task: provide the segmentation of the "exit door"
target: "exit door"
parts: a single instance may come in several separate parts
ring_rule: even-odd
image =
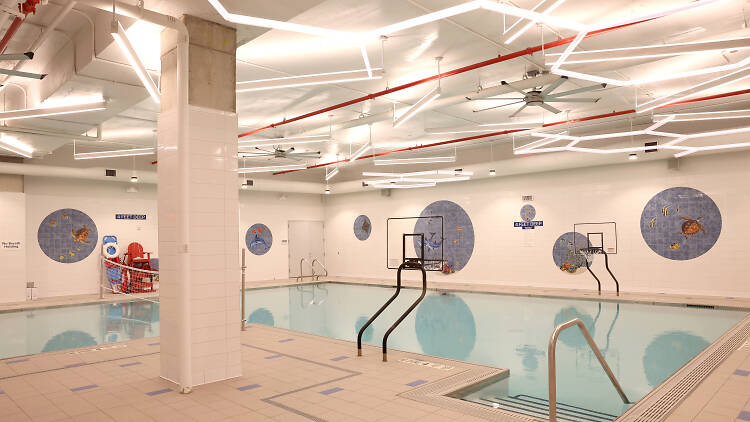
[[[300,275],[300,263],[303,258],[307,261],[302,263],[302,275],[312,275],[310,264],[316,259],[325,266],[324,231],[324,225],[322,221],[289,221],[288,232],[289,243],[288,247],[289,253],[289,275],[291,279]],[[319,265],[316,265],[316,274],[321,274],[323,271]]]

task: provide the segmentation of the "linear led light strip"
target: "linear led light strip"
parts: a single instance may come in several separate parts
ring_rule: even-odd
[[[239,141],[237,145],[241,148],[252,147],[259,147],[283,145],[291,145],[311,143],[316,143],[327,142],[331,140],[330,135],[325,134],[323,135],[317,135],[299,136],[275,138],[254,139]]]
[[[431,90],[421,98],[413,105],[409,108],[396,119],[394,113],[394,120],[393,127],[398,128],[411,118],[418,113],[433,101],[438,98],[441,94],[441,88],[438,86]]]
[[[381,79],[385,72],[379,68],[369,70],[365,69],[361,70],[332,72],[286,77],[275,78],[256,80],[252,81],[238,82],[236,92],[238,93],[296,87],[329,84],[355,81],[372,80]]]
[[[112,22],[111,31],[112,36],[124,54],[144,86],[152,98],[155,103],[160,103],[160,93],[158,88],[135,51],[120,22],[116,20]]]
[[[417,188],[434,187],[438,184],[434,182],[428,183],[410,183],[406,184],[394,182],[383,183],[373,181],[375,182],[365,182],[366,185],[380,188],[395,189],[406,189]]]
[[[359,148],[349,159],[348,162],[353,162],[361,157],[372,148],[372,144],[373,143],[369,142],[368,143]]]
[[[537,23],[537,19],[532,19],[524,26],[515,33],[504,42],[505,44],[509,44],[516,40],[520,36],[533,26],[533,25]],[[558,0],[546,9],[541,13],[544,15],[548,15],[563,3],[566,0]]]
[[[399,178],[411,177],[428,176],[442,175],[457,176],[472,176],[474,173],[470,171],[456,170],[431,170],[433,171],[428,171],[404,173],[394,173],[372,172],[363,172],[361,176],[368,177],[376,177]]]
[[[106,102],[104,100],[92,103],[78,104],[55,107],[44,107],[10,111],[0,112],[0,121],[5,120],[9,120],[24,119],[60,115],[86,112],[93,111],[104,110],[106,106]]]
[[[593,25],[588,26],[582,30],[560,55],[551,68],[552,73],[600,83],[605,83],[620,86],[628,86],[683,78],[722,71],[734,70],[745,66],[744,60],[738,63],[684,72],[663,72],[659,75],[633,80],[621,80],[601,77],[593,75],[561,69],[562,65],[566,64],[568,59],[586,36],[591,32],[606,28],[610,26],[619,26],[652,19],[723,2],[729,0],[701,0],[631,18],[618,22]],[[617,51],[617,49],[599,50],[600,54],[606,51]],[[687,43],[684,45],[692,45],[697,43]]]
[[[541,122],[514,122],[510,123],[502,123],[484,124],[449,127],[429,128],[425,129],[425,133],[436,134],[468,133],[483,132],[492,132],[500,130],[520,130],[541,128],[544,124]]]
[[[736,119],[737,118],[750,118],[750,109],[744,109],[742,110],[735,110],[712,112],[681,113],[667,114],[657,114],[653,116],[655,120],[659,120],[673,116],[672,122],[694,121],[711,120]]]
[[[326,169],[326,173],[325,180],[328,181],[334,177],[339,174],[340,171],[338,167],[337,167],[332,170],[333,171],[328,172]]]
[[[241,168],[237,169],[237,173],[253,173],[272,172],[294,170],[301,170],[306,168],[307,166],[303,164],[290,164],[288,165],[265,166],[253,167]]]
[[[521,18],[520,18],[517,20],[512,24],[504,30],[503,35],[504,35],[511,31],[525,19]],[[529,10],[533,11],[537,11],[543,4],[547,2],[547,0],[541,0],[540,2],[535,5],[532,9]]]
[[[81,153],[74,153],[74,160],[95,159],[114,158],[147,155],[152,155],[156,153],[156,148],[151,147],[149,148],[139,148],[123,150],[114,150],[93,152]]]
[[[16,154],[26,158],[31,158],[34,151],[32,147],[14,138],[3,135],[0,138],[0,148]]]
[[[422,157],[416,158],[394,159],[387,159],[375,160],[373,161],[375,165],[399,165],[416,164],[437,163],[441,163],[456,162],[456,156],[440,156],[438,157]]]

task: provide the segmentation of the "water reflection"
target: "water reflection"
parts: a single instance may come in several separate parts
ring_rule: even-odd
[[[417,339],[424,353],[431,355],[441,356],[459,360],[466,360],[474,348],[476,340],[476,328],[474,315],[463,299],[453,294],[443,294],[427,296],[418,307],[415,320],[415,326]]]
[[[643,366],[648,383],[653,387],[657,386],[674,373],[687,362],[708,346],[711,343],[702,337],[683,331],[669,331],[655,337],[653,341],[646,347],[643,359]]]
[[[272,313],[268,309],[264,308],[258,308],[250,314],[247,320],[248,323],[252,323],[265,325],[270,326],[274,326],[274,318]]]
[[[589,331],[592,337],[595,337],[595,320],[589,315],[572,306],[570,306],[563,309],[555,315],[553,326],[555,327],[576,318],[580,318]],[[559,337],[559,341],[572,348],[578,348],[585,347],[587,344],[585,337],[581,334],[580,330],[574,329],[570,329],[562,332]]]

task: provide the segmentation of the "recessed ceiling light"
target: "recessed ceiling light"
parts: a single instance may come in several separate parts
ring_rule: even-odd
[[[629,153],[628,159],[632,161],[634,160],[638,160],[639,157],[638,156],[636,153],[631,153],[630,155]]]
[[[496,176],[496,171],[494,169],[490,169],[489,172],[489,176]]]
[[[139,179],[138,178],[136,175],[132,175],[134,176],[131,176],[130,181],[133,183],[137,183]]]

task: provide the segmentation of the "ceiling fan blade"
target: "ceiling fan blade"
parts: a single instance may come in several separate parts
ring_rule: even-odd
[[[528,106],[528,104],[524,104],[524,105],[520,107],[517,111],[510,115],[509,118],[512,118],[516,116]]]
[[[498,108],[503,107],[510,105],[516,104],[524,102],[525,101],[521,100],[513,103],[509,103],[496,106],[483,109],[475,110],[473,110],[474,113],[478,112],[485,111]]]
[[[541,92],[542,97],[543,96],[548,95],[551,93],[561,85],[569,79],[565,76],[561,76],[560,78],[552,83],[545,89]]]
[[[551,102],[568,102],[589,103],[594,103],[598,102],[601,98],[547,98],[544,100],[546,103]]]
[[[547,97],[551,97],[555,98],[587,92],[599,89],[606,88],[607,84],[599,84],[586,87],[576,89],[548,95]]]
[[[501,81],[501,85],[505,86],[515,91],[524,95],[525,97],[526,93],[524,91],[505,81]]]
[[[475,100],[477,101],[498,100],[503,100],[507,101],[512,100],[519,101],[524,99],[522,98],[517,98],[519,97],[514,98],[510,98],[494,97],[491,97],[487,98],[483,98]]]
[[[561,113],[561,110],[558,109],[552,106],[545,103],[540,103],[539,106],[555,114]]]

